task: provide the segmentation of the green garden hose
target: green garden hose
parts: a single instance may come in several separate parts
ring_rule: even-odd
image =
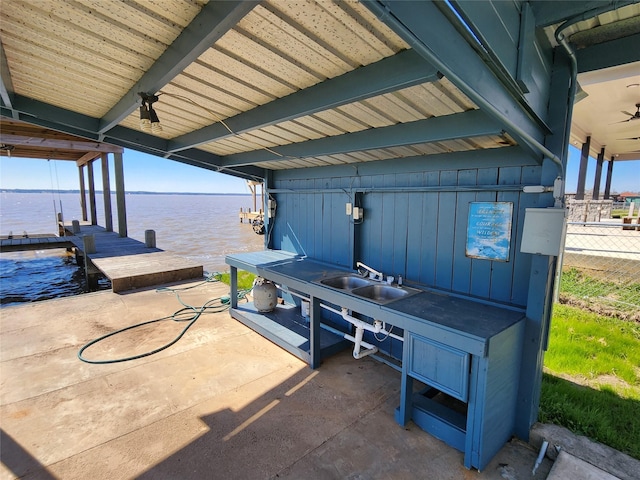
[[[108,364],[129,361],[152,355],[168,348],[178,342],[187,331],[200,317],[203,313],[218,313],[229,309],[230,305],[230,297],[227,295],[209,300],[203,305],[199,307],[192,306],[184,303],[180,297],[179,292],[195,288],[207,283],[219,281],[215,274],[210,274],[205,281],[192,286],[174,289],[166,287],[158,288],[157,292],[169,291],[175,293],[177,300],[184,306],[172,314],[172,315],[135,324],[106,334],[95,339],[84,345],[78,352],[78,357],[81,361],[92,364]],[[87,359],[83,355],[86,349],[108,338],[123,332],[154,323],[160,322],[166,320],[172,320],[178,322],[187,322],[186,325],[178,335],[170,342],[154,350],[136,355],[116,359],[96,360]],[[243,290],[238,292],[238,299],[244,299],[251,290]]]

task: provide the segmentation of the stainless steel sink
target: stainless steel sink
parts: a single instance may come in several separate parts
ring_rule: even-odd
[[[415,289],[382,284],[370,284],[368,285],[353,289],[351,293],[360,297],[382,304],[390,302],[394,300],[419,293],[420,291]]]
[[[345,290],[350,290],[355,289],[359,287],[364,287],[371,284],[371,282],[359,276],[353,275],[342,275],[320,280],[321,284],[334,288]]]
[[[400,287],[383,283],[365,278],[355,273],[351,274],[347,273],[326,278],[319,279],[314,282],[328,287],[334,288],[343,292],[383,305],[393,301],[420,293],[421,290],[409,287],[402,286]]]

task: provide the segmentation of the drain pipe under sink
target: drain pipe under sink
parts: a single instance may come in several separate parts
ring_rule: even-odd
[[[344,338],[354,342],[353,358],[357,360],[376,353],[378,352],[378,347],[375,346],[363,341],[364,328],[360,326],[356,326],[355,337],[347,334],[344,335]],[[361,347],[365,347],[365,349],[361,351]]]
[[[380,333],[382,330],[382,322],[378,321],[375,321],[374,326],[368,323],[360,320],[350,315],[348,309],[344,307],[342,307],[340,312],[322,304],[322,307],[339,314],[347,321],[356,327],[355,337],[348,334],[344,334],[344,338],[353,342],[354,344],[353,357],[356,359],[360,359],[378,352],[378,347],[363,341],[363,336],[365,329],[375,333]],[[360,349],[365,346],[365,350]]]

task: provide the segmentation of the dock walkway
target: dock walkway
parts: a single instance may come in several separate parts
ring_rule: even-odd
[[[71,224],[64,224],[65,236],[59,237],[51,235],[15,236],[11,238],[3,237],[0,241],[0,251],[2,252],[59,248],[76,248],[81,257],[85,255],[83,240],[84,235],[95,235],[95,253],[85,254],[92,265],[108,278],[111,282],[113,292],[116,292],[192,279],[203,278],[203,265],[154,247],[148,247],[140,241],[127,237],[120,237],[118,233],[108,231],[103,227],[83,222],[80,226],[80,233],[74,235]]]
[[[37,234],[33,235],[12,235],[0,237],[0,252],[4,253],[9,252],[35,250],[40,250],[62,248],[68,248],[73,245],[67,238],[58,236],[51,234]]]

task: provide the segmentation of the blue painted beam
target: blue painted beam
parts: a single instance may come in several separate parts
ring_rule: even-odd
[[[364,4],[381,20],[412,46],[424,58],[431,63],[475,103],[494,119],[501,123],[506,131],[534,158],[541,164],[542,156],[539,150],[531,146],[533,141],[541,146],[546,129],[533,118],[529,109],[513,96],[509,90],[501,83],[474,48],[447,18],[433,1],[411,2],[394,2],[386,0],[362,0]],[[492,7],[487,2],[487,9]]]
[[[96,131],[98,126],[98,119],[59,107],[37,100],[36,100],[16,94],[14,95],[13,110],[25,121],[35,124],[62,131],[94,140],[98,140],[98,136]],[[67,127],[73,131],[66,131]]]
[[[499,2],[487,9],[487,2],[479,2],[471,0],[450,0],[451,10],[442,8],[442,11],[461,34],[473,45],[481,45],[476,50],[484,62],[514,99],[516,99],[531,118],[549,131],[544,122],[527,102],[520,84],[516,80],[519,64],[529,59],[526,54],[532,55],[535,47],[535,30],[532,15],[526,3],[521,8],[510,2]],[[474,32],[465,36],[468,31]]]
[[[121,126],[116,126],[107,133],[104,137],[104,141],[126,147],[146,152],[158,156],[163,156],[166,152],[167,140],[147,133],[131,129]]]
[[[13,109],[4,106],[0,107],[0,115],[7,117],[12,117],[25,122],[95,141],[103,142],[128,148],[161,157],[168,156],[169,159],[213,170],[248,179],[261,180],[265,174],[264,169],[256,167],[226,168],[221,165],[221,157],[201,150],[191,149],[172,155],[167,152],[167,140],[149,134],[124,127],[118,126],[109,131],[108,135],[102,135],[96,132],[99,119],[74,112],[19,95],[15,95]]]
[[[260,2],[254,1],[211,1],[203,7],[201,11],[131,89],[109,110],[101,120],[98,132],[104,133],[112,128],[133,112],[138,105],[139,98],[138,93],[143,92],[154,94],[181,72],[209,48]]]
[[[275,150],[280,156],[264,149],[230,155],[222,158],[222,166],[248,165],[268,161],[274,161],[344,153],[362,150],[376,149],[415,144],[442,141],[470,137],[501,134],[502,128],[499,123],[493,120],[479,110],[465,112],[379,128],[373,128],[363,131],[328,137],[276,147]]]
[[[169,154],[166,150],[167,141],[149,134],[120,126],[115,126],[105,137],[105,141],[109,143],[163,158],[230,175],[247,179],[256,180],[261,180],[265,176],[264,169],[252,166],[233,168],[226,168],[221,165],[221,157],[211,153],[196,149],[191,149],[173,154]]]
[[[378,175],[393,175],[399,172],[438,172],[442,170],[495,169],[509,166],[534,166],[534,162],[528,156],[524,154],[519,146],[506,146],[501,148],[493,149],[475,150],[398,158],[393,161],[374,161],[358,164],[358,175],[362,177]],[[352,164],[343,164],[300,169],[274,170],[278,180],[304,180],[355,176],[355,171]]]
[[[640,33],[637,34],[584,48],[576,51],[576,56],[578,68],[578,73],[582,73],[640,61]]]
[[[438,73],[436,69],[426,62],[414,50],[407,50],[372,64],[357,69],[258,107],[224,121],[231,130],[238,134],[343,105],[437,79]],[[211,125],[175,138],[169,143],[169,152],[175,152],[234,135],[217,121]]]
[[[176,158],[170,157],[171,160],[196,167],[206,169],[212,171],[226,174],[235,177],[250,180],[263,181],[265,174],[265,169],[258,169],[251,167],[240,167],[233,169],[220,169],[220,167],[203,162],[185,158],[177,157]]]
[[[4,106],[10,109],[13,109],[13,105],[14,89],[8,64],[2,42],[0,42],[0,98],[2,101]]]

